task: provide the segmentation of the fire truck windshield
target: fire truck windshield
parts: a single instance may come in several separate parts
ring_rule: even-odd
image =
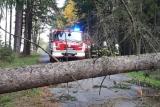
[[[72,33],[66,32],[58,32],[54,35],[54,39],[62,40],[75,41],[82,41],[82,33],[80,32],[70,32]],[[72,35],[69,35],[70,34]]]

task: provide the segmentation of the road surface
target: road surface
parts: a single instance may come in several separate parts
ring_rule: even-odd
[[[128,81],[132,80],[133,79],[129,78],[127,74],[119,74],[115,75],[107,76],[104,81],[102,85],[101,84],[104,77],[94,78],[72,82],[71,82],[67,84],[62,84],[55,86],[50,87],[50,91],[53,95],[52,99],[60,103],[60,107],[160,107],[159,98],[158,101],[152,98],[143,97],[141,97],[145,95],[142,93],[149,94],[155,92],[154,90],[150,92],[151,89],[128,83]],[[40,58],[41,63],[49,63],[49,58],[47,54],[43,54]],[[101,86],[101,91],[100,89]]]

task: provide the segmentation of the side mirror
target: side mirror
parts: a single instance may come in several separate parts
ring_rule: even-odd
[[[69,33],[68,35],[70,38],[71,34],[71,33]]]

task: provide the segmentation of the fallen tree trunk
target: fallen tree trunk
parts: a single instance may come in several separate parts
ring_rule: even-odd
[[[89,59],[77,61],[65,62],[60,62],[52,64],[48,64],[36,65],[20,68],[8,69],[0,69],[0,93],[5,93],[23,90],[33,88],[45,86],[53,84],[65,83],[68,82],[84,79],[97,77],[115,74],[141,70],[158,69],[160,68],[160,53],[156,53],[158,54],[146,54],[137,56],[131,55],[133,56],[128,56],[108,57],[104,57],[97,59]]]

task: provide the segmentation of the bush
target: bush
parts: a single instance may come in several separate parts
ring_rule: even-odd
[[[0,47],[0,61],[3,62],[7,62],[12,63],[10,62],[14,61],[15,56],[13,51],[12,50],[9,46],[5,46],[1,44]]]

